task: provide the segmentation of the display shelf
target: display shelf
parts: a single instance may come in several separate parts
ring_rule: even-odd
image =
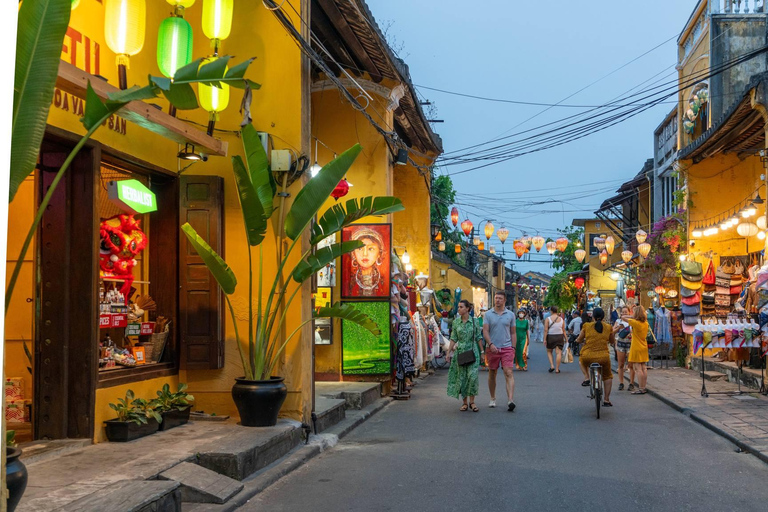
[[[105,277],[100,277],[101,282],[102,281],[109,282],[125,282],[127,278]],[[147,285],[151,284],[150,281],[146,281],[134,280],[133,283],[136,284],[147,284]]]

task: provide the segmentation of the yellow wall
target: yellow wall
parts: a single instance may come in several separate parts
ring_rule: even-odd
[[[698,37],[696,42],[687,57],[683,58],[684,52],[683,48],[678,45],[678,52],[681,64],[678,68],[678,76],[680,83],[687,86],[679,91],[678,97],[684,113],[688,108],[688,104],[693,90],[699,82],[690,78],[692,76],[706,78],[706,72],[709,68],[710,40],[710,25],[708,22],[706,27]],[[678,118],[678,148],[684,148],[694,140],[683,128],[683,121],[687,118],[681,114]],[[680,41],[684,42],[688,33],[698,21],[701,11],[697,9],[692,15],[690,24],[681,35]],[[704,2],[704,6],[697,6],[705,10],[708,6],[708,2]],[[709,126],[710,120],[708,119],[705,127]]]
[[[430,276],[431,244],[430,221],[430,197],[425,180],[429,180],[429,176],[423,177],[416,168],[409,164],[405,166],[394,166],[394,189],[393,194],[403,202],[406,210],[393,214],[393,244],[407,248],[415,274],[423,273]],[[404,248],[397,248],[398,254],[402,254]]]
[[[441,261],[433,260],[432,265],[431,282],[434,289],[439,290],[445,288],[450,289],[455,300],[455,290],[459,287],[462,291],[462,299],[466,299],[473,302],[472,293],[473,288],[471,280],[453,269],[450,264]],[[445,275],[440,274],[444,271]]]

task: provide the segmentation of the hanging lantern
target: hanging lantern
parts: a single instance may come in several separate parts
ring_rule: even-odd
[[[469,236],[472,231],[473,226],[472,222],[468,219],[466,219],[461,223],[461,227],[463,231],[466,236]]]
[[[599,255],[599,260],[601,264],[602,265],[606,265],[608,260],[608,255],[606,251],[604,250],[602,250]]]
[[[546,248],[550,255],[553,255],[554,253],[557,249],[557,243],[552,241],[546,243]]]
[[[105,18],[104,23],[106,44],[116,54],[120,89],[127,89],[127,83],[126,70],[129,66],[130,57],[137,54],[142,50],[145,38],[146,16],[146,0],[105,0]]]
[[[195,0],[166,0],[169,4],[175,8],[175,10],[179,15],[183,14],[183,10],[192,6],[195,2]]]
[[[532,243],[537,252],[541,252],[540,251],[545,244],[545,240],[543,237],[539,236],[534,236],[532,239]]]
[[[558,251],[563,252],[564,252],[568,245],[569,241],[566,237],[561,237],[556,240],[556,247]]]
[[[647,233],[643,230],[641,229],[636,232],[636,239],[639,244],[641,244],[645,242],[647,238]]]
[[[347,195],[349,191],[350,185],[346,179],[342,179],[337,185],[331,193],[331,195],[334,199],[338,201],[338,199]]]
[[[753,223],[749,222],[741,222],[737,227],[737,231],[740,236],[745,237],[749,237],[757,235],[759,231],[759,229],[757,225]]]
[[[436,235],[434,240],[438,242],[442,241],[442,232],[440,231],[438,231],[437,235]]]
[[[625,250],[626,251],[622,251],[621,256],[625,264],[627,264],[631,261],[633,257],[633,253],[631,251]]]
[[[209,120],[207,134],[212,136],[215,124],[219,117],[219,113],[226,109],[228,105],[229,99],[230,86],[226,84],[222,83],[220,88],[210,85],[198,83],[198,94],[200,102],[200,106],[209,113]],[[202,61],[201,67],[214,60],[214,58],[209,58]]]
[[[583,249],[578,249],[574,251],[574,255],[579,263],[583,263],[584,260],[586,256],[586,251]]]
[[[611,236],[610,235],[605,238],[605,249],[609,255],[612,255],[615,249],[615,239]]]
[[[479,247],[480,243],[480,239],[477,237],[473,237],[472,239],[472,243],[475,247]]]
[[[489,251],[490,253],[495,255],[496,253],[495,247],[492,244],[489,249]]]
[[[525,244],[529,251],[532,246],[532,240],[530,236],[526,235],[524,235],[520,240]]]
[[[639,254],[644,258],[647,258],[649,254],[651,249],[651,245],[648,243],[643,242],[639,244],[638,249]]]
[[[460,254],[461,252],[461,245],[456,243],[454,249],[456,254]]]
[[[657,295],[662,296],[665,292],[665,290],[663,286],[656,286],[654,290]]]
[[[458,208],[454,206],[451,211],[450,217],[453,225],[455,227],[457,226],[459,218],[459,213]]]
[[[487,240],[489,240],[493,234],[494,230],[494,225],[489,221],[485,223],[484,232]]]
[[[478,248],[480,251],[484,251],[485,249],[485,243],[483,241],[479,241],[478,246]]]
[[[574,285],[577,289],[581,289],[584,286],[585,282],[584,278],[580,277],[579,277],[574,280]]]
[[[205,36],[211,39],[211,45],[214,49],[214,55],[218,55],[218,51],[221,41],[225,39],[230,35],[233,14],[233,0],[203,0],[202,24]]]
[[[606,245],[605,243],[605,239],[602,237],[596,237],[593,242],[598,251],[600,251],[604,250]]]
[[[513,248],[516,254],[519,259],[525,254],[526,250],[525,245],[522,241],[518,240],[515,240],[513,244]]]
[[[497,236],[503,245],[509,234],[509,230],[505,227],[501,227],[497,232]]]
[[[766,217],[767,216],[763,215],[756,219],[756,223],[759,229],[763,230],[768,229],[768,226],[766,221]]]
[[[445,242],[441,241],[440,241],[438,245],[438,250],[442,252],[445,251],[446,247]]]
[[[190,63],[192,59],[192,55],[193,33],[191,25],[181,17],[174,16],[165,19],[161,22],[158,33],[157,54],[157,62],[161,73],[168,78],[172,78],[178,69]]]

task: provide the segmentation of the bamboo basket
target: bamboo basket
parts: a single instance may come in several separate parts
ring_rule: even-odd
[[[145,356],[148,363],[157,363],[161,357],[169,335],[169,326],[166,326],[165,330],[160,333],[153,333],[150,337],[150,341],[143,344],[145,348]]]

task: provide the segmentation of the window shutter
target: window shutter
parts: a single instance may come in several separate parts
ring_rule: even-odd
[[[218,369],[224,366],[224,310],[223,293],[213,277],[184,234],[180,232],[179,256],[180,288],[179,310],[181,345],[181,367],[185,369]],[[180,224],[188,222],[209,245],[223,258],[223,178],[215,176],[193,176],[185,175],[180,177]]]

